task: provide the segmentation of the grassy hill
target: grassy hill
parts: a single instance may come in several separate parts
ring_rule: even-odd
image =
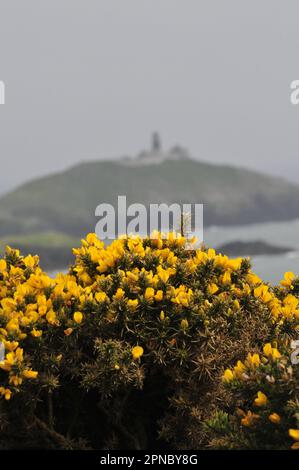
[[[73,237],[59,232],[38,232],[38,233],[14,235],[2,238],[0,241],[0,252],[4,252],[6,245],[19,249],[23,255],[32,254],[38,254],[40,258],[40,264],[43,269],[53,271],[64,269],[75,261],[72,252],[72,248],[80,245],[80,241],[77,237]]]
[[[167,202],[205,203],[204,214],[204,225],[219,224],[244,224],[265,221],[289,220],[299,217],[299,187],[283,180],[240,168],[220,165],[214,165],[189,159],[183,160],[166,160],[158,164],[138,165],[126,165],[120,161],[100,161],[81,164],[63,172],[35,180],[0,198],[0,237],[9,239],[11,235],[30,235],[42,232],[62,233],[77,238],[94,229],[96,221],[94,212],[97,205],[104,202],[115,204],[119,195],[126,195],[128,203],[137,202],[145,204]]]

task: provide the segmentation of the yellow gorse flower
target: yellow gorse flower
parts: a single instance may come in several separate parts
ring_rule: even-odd
[[[43,336],[42,335],[42,331],[40,330],[38,330],[34,328],[33,329],[31,332],[31,335],[36,338]]]
[[[7,266],[7,264],[5,260],[3,259],[1,259],[0,262],[0,271],[2,274],[5,270],[6,272]]]
[[[296,441],[299,441],[299,429],[289,429],[289,431],[288,432],[290,437]]]
[[[154,297],[156,301],[160,302],[161,301],[163,300],[163,292],[162,290],[158,290]]]
[[[255,297],[260,298],[264,303],[268,303],[269,302],[273,299],[273,295],[269,292],[269,286],[265,285],[260,285],[254,289],[254,293]]]
[[[271,413],[268,418],[270,422],[271,421],[274,424],[280,424],[281,420],[280,416],[276,413]]]
[[[248,427],[253,426],[260,418],[261,417],[257,414],[253,413],[250,411],[249,410],[244,418],[242,418],[241,423],[243,426]]]
[[[95,295],[95,300],[100,303],[101,303],[105,302],[109,300],[107,294],[104,292],[97,292]]]
[[[215,283],[211,283],[210,285],[209,283],[207,290],[210,295],[212,295],[216,293],[217,291],[218,293],[219,288]]]
[[[280,281],[280,284],[285,287],[290,287],[292,284],[293,279],[294,281],[295,275],[293,272],[286,272],[284,275],[284,279]]]
[[[161,266],[158,266],[157,270],[158,276],[161,280],[162,282],[166,284],[169,278],[170,274],[168,270],[164,270]]]
[[[270,343],[268,343],[264,346],[263,350],[264,354],[268,357],[270,357],[274,360],[278,359],[282,356],[281,355],[277,348],[272,347]]]
[[[114,296],[114,299],[119,300],[123,299],[125,295],[125,294],[124,290],[122,288],[118,288]]]
[[[81,323],[83,318],[83,314],[80,312],[78,311],[74,313],[73,318],[76,323],[79,324]]]
[[[142,347],[140,346],[136,346],[132,348],[132,355],[134,360],[137,360],[138,359],[143,355],[144,351]]]
[[[0,387],[0,395],[6,399],[4,400],[10,400],[12,394],[11,390],[3,387]]]
[[[221,278],[221,283],[224,284],[230,284],[231,282],[231,275],[230,271],[226,271]]]
[[[33,379],[37,378],[38,374],[38,372],[37,371],[29,370],[25,369],[27,370],[24,370],[22,374],[24,378],[29,379]]]
[[[163,310],[161,310],[160,315],[160,320],[163,321],[165,320],[165,314]]]
[[[232,381],[234,379],[234,375],[232,371],[230,369],[226,369],[226,370],[223,375],[222,378],[223,381],[228,383]]]
[[[138,299],[130,299],[127,301],[127,305],[129,309],[133,311],[137,308],[139,303]]]
[[[187,289],[185,285],[180,285],[178,289],[173,289],[171,301],[176,304],[181,306],[188,307],[193,295],[193,291],[191,289]]]
[[[243,363],[243,362],[239,360],[233,370],[236,377],[241,377],[244,372],[245,372],[246,368],[246,367]]]
[[[185,330],[189,327],[189,323],[187,319],[183,319],[181,320],[181,324],[180,324],[182,329]]]
[[[260,358],[259,354],[256,353],[254,354],[249,353],[247,356],[245,363],[249,368],[257,368],[260,364]]]
[[[155,290],[153,288],[149,287],[147,287],[144,294],[144,298],[149,301],[153,299],[155,295]]]
[[[266,405],[268,401],[267,397],[263,392],[259,391],[257,394],[257,398],[255,398],[254,403],[256,406],[261,407]]]

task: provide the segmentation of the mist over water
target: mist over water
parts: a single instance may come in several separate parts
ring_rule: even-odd
[[[225,243],[233,241],[263,241],[272,245],[283,246],[291,248],[291,252],[285,254],[256,256],[251,258],[253,269],[260,277],[266,281],[273,282],[278,282],[286,271],[292,271],[297,275],[299,271],[299,219],[289,222],[282,222],[255,224],[243,226],[218,227],[211,227],[204,230],[204,243],[211,247],[217,247]]]

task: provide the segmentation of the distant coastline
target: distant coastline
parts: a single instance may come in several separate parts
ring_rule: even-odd
[[[225,254],[229,256],[240,256],[244,257],[248,256],[269,255],[274,255],[290,253],[295,251],[295,249],[290,247],[273,245],[262,240],[246,241],[240,241],[236,240],[229,242],[225,243],[217,247],[217,251]]]

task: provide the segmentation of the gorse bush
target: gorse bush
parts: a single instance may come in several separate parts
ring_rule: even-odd
[[[59,274],[53,280],[41,270],[36,256],[22,257],[19,252],[8,248],[4,259],[0,261],[0,338],[5,348],[5,359],[0,364],[0,429],[0,447],[8,448],[21,447],[60,448],[174,448],[240,447],[259,448],[275,446],[288,449],[299,432],[296,417],[298,372],[288,364],[287,348],[291,339],[296,338],[299,322],[299,281],[288,272],[280,287],[270,287],[251,271],[249,259],[230,259],[210,249],[186,250],[186,239],[171,232],[165,240],[158,233],[154,239],[120,238],[107,247],[93,234],[89,234],[79,249],[74,249],[75,261],[67,274]],[[251,403],[256,399],[263,400],[267,396],[267,407],[256,410]],[[267,430],[270,424],[278,429],[270,436]],[[280,353],[273,344],[283,345]]]
[[[226,413],[223,409],[217,411],[206,423],[206,428],[209,432],[211,447],[258,449],[262,448],[267,449],[299,449],[299,372],[298,365],[293,365],[291,359],[297,353],[291,349],[290,339],[293,325],[298,332],[297,320],[299,316],[299,297],[298,280],[293,273],[287,272],[281,282],[281,286],[274,289],[275,295],[271,294],[265,299],[269,304],[276,321],[281,325],[285,326],[283,331],[290,334],[279,334],[279,342],[268,343],[254,353],[249,352],[244,362],[239,360],[233,368],[228,368],[224,373],[222,379],[225,388],[230,392],[228,401],[230,413]]]
[[[207,421],[206,425],[211,437],[211,445],[216,448],[275,449],[299,449],[299,392],[298,388],[299,374],[298,367],[292,365],[290,361],[290,348],[286,345],[282,345],[282,353],[268,342],[260,353],[248,354],[244,362],[239,360],[233,369],[227,369],[222,377],[225,385],[231,392],[230,397],[231,407],[234,411],[229,414],[221,410],[215,413],[213,417]]]

